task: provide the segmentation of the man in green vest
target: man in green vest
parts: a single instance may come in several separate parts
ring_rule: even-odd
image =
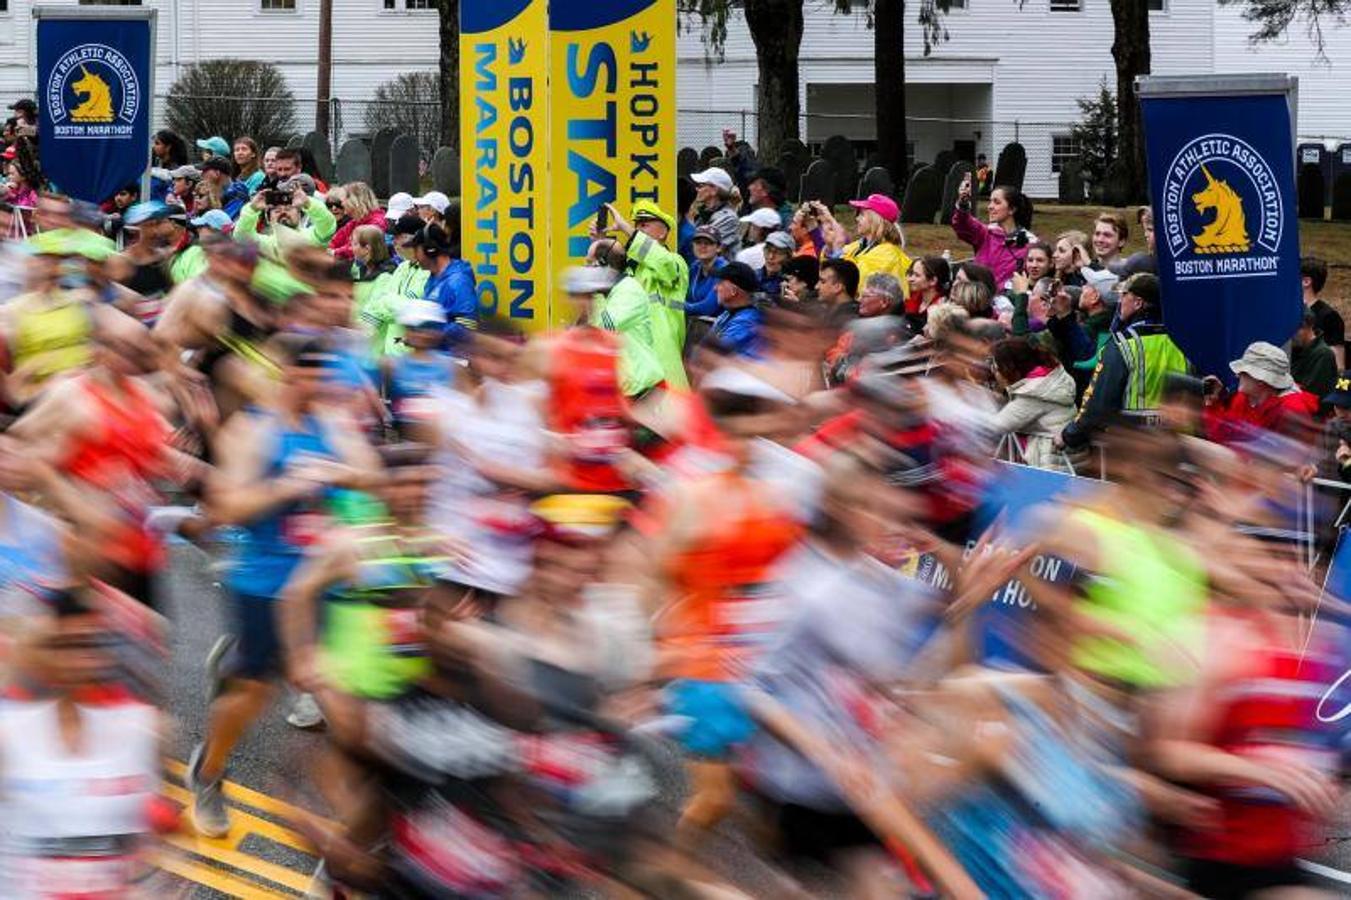
[[[664,371],[653,347],[652,324],[653,306],[646,291],[633,275],[624,273],[627,262],[624,248],[616,240],[605,238],[594,243],[589,254],[592,265],[570,269],[565,273],[564,287],[587,324],[619,334],[623,341],[620,359],[621,390],[626,397],[638,398],[663,381]]]
[[[622,217],[612,204],[605,204],[614,227],[628,238],[627,255],[632,275],[646,292],[651,304],[651,324],[654,349],[669,387],[686,388],[689,382],[682,363],[686,327],[684,306],[688,291],[689,269],[684,259],[666,244],[675,231],[675,219],[651,201],[641,200],[634,204],[632,223]]]
[[[1170,374],[1186,374],[1189,368],[1186,358],[1164,329],[1159,302],[1159,282],[1153,274],[1137,273],[1125,281],[1120,288],[1120,324],[1103,350],[1076,417],[1064,429],[1055,443],[1071,449],[1080,449],[1090,442],[1095,431],[1116,415],[1121,414],[1149,423],[1155,420],[1165,381]]]

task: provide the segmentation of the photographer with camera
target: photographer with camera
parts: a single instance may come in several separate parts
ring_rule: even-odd
[[[988,223],[982,223],[973,215],[972,196],[972,180],[969,174],[959,188],[958,201],[952,213],[951,225],[958,238],[972,247],[975,252],[974,261],[991,269],[999,286],[1004,289],[1013,274],[1021,269],[1030,245],[1036,242],[1036,237],[1030,230],[1033,210],[1031,202],[1019,189],[1008,186],[998,186],[991,192],[987,207]]]
[[[308,245],[325,249],[337,230],[336,219],[320,197],[315,195],[315,184],[311,176],[301,173],[282,181],[277,188],[260,190],[243,210],[233,234],[236,240],[256,242],[263,256],[281,262],[285,250],[294,245]],[[258,226],[265,213],[268,226],[267,233],[259,233]]]

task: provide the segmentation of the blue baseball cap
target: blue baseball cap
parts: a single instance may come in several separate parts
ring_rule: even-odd
[[[124,223],[129,226],[136,226],[148,221],[156,221],[166,219],[173,215],[175,210],[162,200],[148,200],[132,205],[124,216]]]
[[[234,223],[228,214],[218,209],[210,209],[201,215],[190,220],[192,225],[199,228],[205,227],[224,232],[232,231]]]

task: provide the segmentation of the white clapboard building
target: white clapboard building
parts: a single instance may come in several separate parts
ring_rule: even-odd
[[[1075,99],[1094,93],[1102,77],[1113,83],[1111,15],[1108,0],[1017,0],[954,0],[946,21],[949,38],[924,57],[917,27],[907,33],[907,99],[916,159],[930,160],[943,149],[995,155],[1005,143],[1018,138],[1029,151],[1028,188],[1040,196],[1053,193],[1058,163],[1075,153],[1066,128],[1079,116]],[[1302,136],[1351,141],[1351,108],[1340,89],[1351,67],[1351,28],[1328,22],[1326,54],[1320,60],[1301,24],[1277,42],[1254,48],[1246,40],[1252,28],[1234,7],[1219,7],[1214,0],[1150,0],[1153,70],[1161,74],[1276,71],[1300,77],[1299,131]],[[45,0],[50,5],[148,5],[160,10],[156,92],[163,94],[185,66],[199,60],[226,57],[262,59],[279,64],[298,100],[315,97],[319,0]],[[434,0],[333,0],[333,95],[344,103],[344,131],[360,129],[360,107],[382,83],[406,71],[433,71],[437,64],[438,28]],[[801,51],[801,134],[812,145],[837,132],[856,141],[862,156],[872,142],[873,38],[863,15],[835,15],[833,0],[806,0],[806,29]],[[699,148],[720,142],[721,129],[728,126],[754,142],[756,66],[753,43],[740,15],[733,13],[722,59],[710,56],[696,26],[682,29],[679,44],[679,143]],[[0,0],[0,101],[31,94],[34,77],[31,0]],[[312,122],[313,104],[298,104],[300,127]]]

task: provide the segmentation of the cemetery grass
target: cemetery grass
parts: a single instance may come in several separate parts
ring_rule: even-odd
[[[1330,277],[1323,296],[1346,317],[1351,317],[1351,222],[1337,222],[1300,220],[1299,225],[1301,254],[1321,257],[1329,263]],[[1032,228],[1040,238],[1049,241],[1063,231],[1075,229],[1091,232],[1093,220],[1104,207],[1037,204]],[[946,248],[951,250],[955,260],[969,257],[970,249],[956,240],[950,227],[946,225],[907,224],[903,226],[907,240],[907,253],[913,257],[918,255],[939,254]],[[1119,210],[1131,225],[1131,233],[1127,254],[1143,249],[1143,239],[1135,224],[1135,206]],[[848,226],[852,226],[852,208],[836,209],[836,215]]]

